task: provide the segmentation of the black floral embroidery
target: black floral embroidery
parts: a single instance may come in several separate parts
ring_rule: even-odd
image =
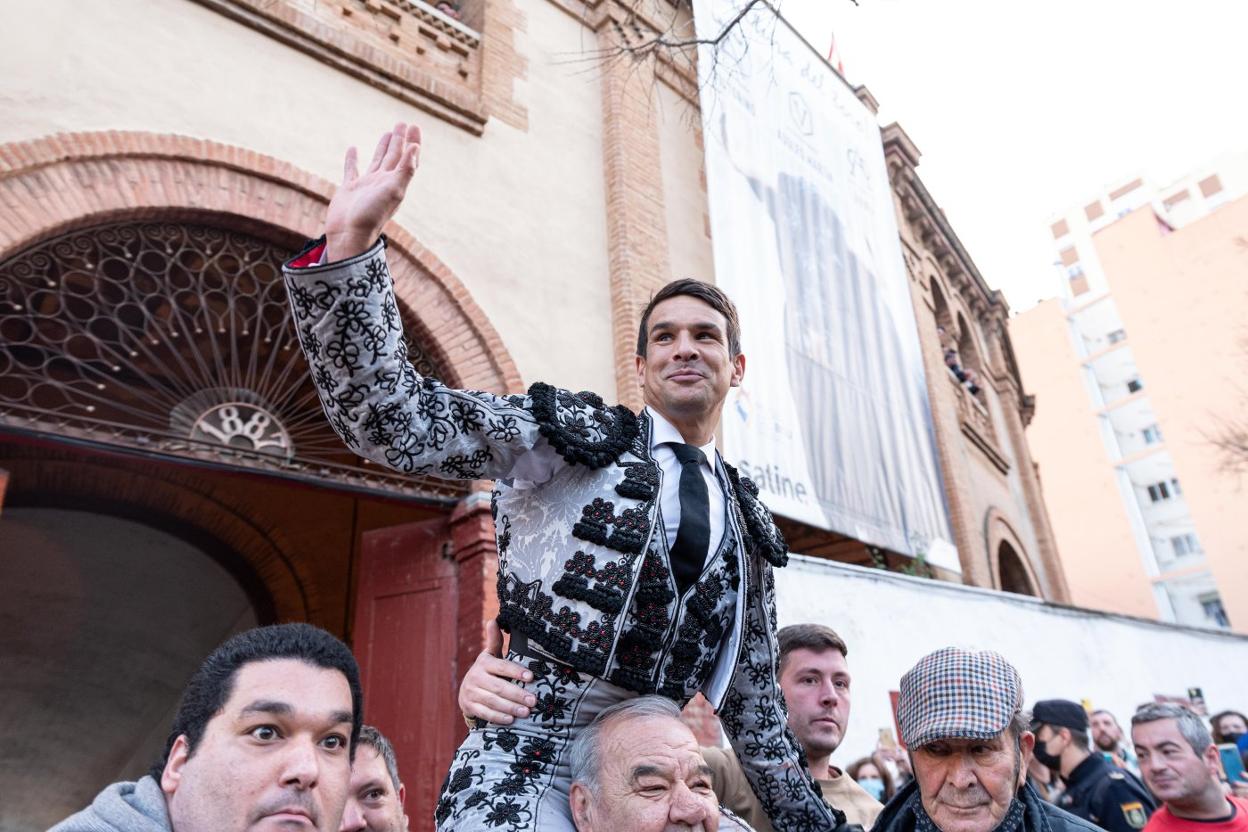
[[[754,792],[776,829],[821,830],[836,828],[845,822],[844,813],[825,804],[818,787],[810,777],[804,753],[795,736],[788,730],[783,699],[778,693],[777,673],[778,657],[774,625],[768,623],[775,611],[772,566],[764,559],[754,559],[746,562],[750,579],[741,581],[746,588],[744,629],[737,665],[730,688],[718,713],[723,726],[739,756],[753,762],[745,768]]]
[[[314,361],[319,360],[321,351],[321,344],[319,339],[313,330],[311,324],[305,324],[300,331],[300,343],[310,359]]]
[[[387,295],[384,300],[381,311],[383,325],[391,332],[401,331],[400,315],[393,296]]]
[[[349,297],[365,299],[369,297],[373,290],[369,280],[365,277],[353,277],[346,280],[346,292]]]
[[[504,515],[500,524],[496,519],[496,538],[498,551],[500,556],[505,558],[510,547],[511,541],[511,522],[510,517]]]
[[[335,302],[342,292],[340,288],[323,280],[318,280],[314,282],[315,291],[311,292],[312,302],[312,306],[323,312],[331,309]]]
[[[363,369],[364,365],[360,359],[359,345],[351,340],[347,340],[346,335],[332,340],[326,345],[325,354],[334,368],[345,371],[349,376],[353,377],[355,372]]]
[[[385,354],[385,347],[389,336],[386,328],[382,325],[369,324],[360,335],[361,343],[371,354],[370,363],[377,363]]]
[[[309,288],[301,282],[292,282],[289,292],[297,319],[304,320],[312,314],[316,303],[316,298]]]
[[[378,293],[384,292],[392,282],[384,258],[379,256],[369,260],[365,266],[365,270],[371,291]]]
[[[357,410],[365,401],[370,391],[366,385],[358,384],[347,384],[334,397],[338,412],[344,419],[354,422],[357,418]]]
[[[329,370],[325,366],[321,366],[315,369],[314,378],[315,385],[322,391],[322,398],[332,397],[332,391],[336,386],[336,382]]]
[[[490,438],[504,442],[511,442],[516,440],[520,434],[519,420],[514,416],[506,415],[501,417],[490,419],[487,434]]]
[[[450,401],[449,414],[452,423],[460,433],[474,432],[479,431],[483,428],[486,415],[483,408],[476,404],[460,399]]]
[[[333,318],[335,331],[340,335],[357,335],[363,333],[371,322],[371,317],[366,304],[359,300],[344,300],[333,309]]]
[[[537,705],[528,721],[543,728],[540,735],[510,727],[479,726],[458,751],[442,788],[434,817],[440,829],[450,821],[469,827],[503,828],[511,832],[534,829],[534,803],[548,788],[558,756],[572,740],[569,722],[574,711],[575,699],[584,692],[586,680],[573,670],[553,662],[519,656],[512,652],[510,659],[524,663],[533,674],[533,681],[524,687],[537,698]],[[506,754],[504,764],[496,758]],[[491,764],[476,762],[488,758]]]
[[[339,415],[334,415],[331,419],[331,426],[339,436],[348,446],[353,448],[358,447],[359,442],[352,429],[352,425]]]
[[[448,456],[444,459],[439,468],[442,473],[462,479],[478,479],[484,476],[483,468],[485,464],[493,459],[493,452],[487,447],[481,447],[469,454],[456,454]]]

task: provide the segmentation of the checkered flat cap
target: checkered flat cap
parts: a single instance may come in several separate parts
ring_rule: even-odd
[[[1023,704],[1022,682],[1017,670],[999,654],[989,651],[970,651],[952,646],[928,654],[901,678],[898,708],[898,720],[902,741],[907,748],[915,749],[940,739],[990,739],[1002,733]]]

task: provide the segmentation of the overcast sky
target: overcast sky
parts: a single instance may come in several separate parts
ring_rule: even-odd
[[[866,85],[881,104],[880,124],[898,121],[922,151],[920,174],[990,285],[1002,289],[1016,311],[1055,294],[1049,219],[1109,185],[1142,173],[1164,185],[1228,151],[1248,148],[1248,7],[1246,0],[1050,0],[858,0],[781,0],[780,11],[825,55],[834,31],[849,82]]]

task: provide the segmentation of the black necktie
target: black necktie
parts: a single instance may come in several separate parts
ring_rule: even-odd
[[[699,447],[681,443],[669,443],[681,465],[679,488],[680,510],[680,521],[675,541],[670,552],[673,571],[678,591],[681,595],[696,582],[702,571],[708,552],[710,539],[709,502],[708,489],[700,466],[707,461]]]

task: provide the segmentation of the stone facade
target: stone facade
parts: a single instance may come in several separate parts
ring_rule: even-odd
[[[952,529],[966,584],[1037,595],[1063,603],[1069,599],[1035,467],[1023,432],[1035,409],[1034,399],[1025,393],[1007,330],[1008,307],[1000,291],[990,289],[917,173],[920,152],[897,124],[884,128],[883,139],[923,354]],[[955,378],[943,359],[946,346],[954,346],[963,367],[976,370],[980,391],[977,396]]]
[[[388,230],[392,272],[412,337],[454,384],[504,393],[543,380],[641,405],[632,358],[640,313],[650,293],[675,276],[713,278],[695,73],[679,53],[635,63],[621,50],[660,30],[689,28],[688,14],[659,1],[642,9],[621,0],[464,0],[456,20],[417,0],[202,0],[181,4],[123,0],[104,6],[51,0],[25,6],[0,36],[0,123],[0,268],[25,249],[70,231],[122,220],[207,224],[294,244],[317,233],[347,145],[367,141],[398,120],[421,122],[426,150],[411,195]],[[419,556],[453,561],[455,636],[446,683],[459,679],[481,645],[483,623],[496,615],[494,546],[484,482],[445,499],[403,500],[330,482],[279,483],[258,474],[23,431],[3,422],[0,432],[0,496],[14,506],[54,506],[147,520],[225,560],[254,599],[259,620],[312,620],[354,642],[364,600],[356,596],[370,557],[368,534],[420,521],[445,523],[445,541]],[[1023,430],[1033,407],[1019,379],[1004,326],[1006,305],[983,281],[914,172],[919,155],[898,127],[883,133],[920,330],[953,529],[966,583],[1068,599]],[[935,329],[944,316],[963,334],[983,380],[983,397],[971,397],[944,369]],[[405,780],[436,788],[444,762],[422,760],[405,769]],[[717,726],[704,701],[688,712],[703,741],[715,741]],[[458,721],[448,686],[432,704],[444,721]],[[419,754],[418,737],[400,743]]]

